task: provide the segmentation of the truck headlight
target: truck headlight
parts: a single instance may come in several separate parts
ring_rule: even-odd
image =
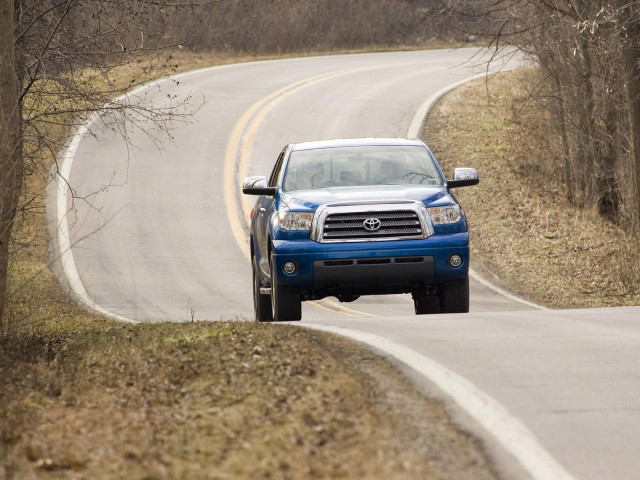
[[[428,210],[434,225],[448,224],[457,223],[461,218],[461,210],[458,204],[441,207],[434,207],[428,208]]]
[[[280,226],[283,230],[310,230],[314,212],[292,212],[288,211],[286,212],[279,212],[278,219]]]

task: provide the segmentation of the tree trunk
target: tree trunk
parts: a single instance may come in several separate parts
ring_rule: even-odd
[[[618,222],[622,200],[622,196],[618,179],[619,165],[618,145],[620,145],[618,136],[620,120],[618,113],[624,101],[623,96],[618,94],[620,88],[605,89],[599,87],[599,99],[597,109],[599,113],[598,129],[597,174],[597,205],[600,215],[613,222]],[[603,22],[599,28],[599,49],[596,54],[598,61],[594,68],[595,75],[605,80],[607,85],[614,85],[619,77],[619,61],[613,61],[606,57],[614,59],[616,55],[613,51],[619,44],[619,36],[615,30],[613,22]]]
[[[7,283],[9,256],[9,244],[22,181],[23,165],[21,134],[21,109],[19,101],[19,84],[16,71],[14,33],[14,0],[0,0],[0,327],[3,322],[7,293]]]
[[[583,38],[581,41],[582,60],[581,65],[582,71],[579,76],[579,84],[584,94],[584,110],[580,119],[584,145],[583,155],[582,184],[582,191],[587,205],[595,198],[598,190],[596,181],[597,171],[598,155],[601,149],[597,123],[598,115],[596,108],[596,95],[593,76],[594,73],[589,41]]]
[[[623,66],[627,83],[627,90],[629,109],[629,117],[630,135],[636,195],[636,201],[635,216],[636,228],[640,228],[640,9],[637,5],[626,6],[628,14],[627,18],[631,19],[627,26],[626,32],[622,32],[624,36],[622,40],[623,46]]]
[[[561,133],[564,156],[564,174],[567,191],[566,192],[568,202],[572,205],[574,205],[575,201],[573,189],[573,175],[572,171],[570,147],[566,126],[565,97],[564,90],[558,76],[558,71],[554,71],[554,78],[558,101],[557,119]]]

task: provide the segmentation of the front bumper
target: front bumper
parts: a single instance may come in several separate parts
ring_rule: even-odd
[[[328,293],[377,294],[410,291],[468,276],[469,254],[467,233],[437,234],[426,239],[379,242],[339,243],[320,243],[310,240],[277,240],[273,242],[273,265],[281,285],[303,291],[312,291]],[[448,260],[452,254],[460,255],[463,261],[461,266],[453,268],[449,265]],[[283,265],[287,262],[294,262],[297,266],[296,272],[290,275],[283,272]]]

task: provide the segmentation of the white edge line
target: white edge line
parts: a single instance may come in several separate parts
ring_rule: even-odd
[[[517,418],[510,414],[508,410],[469,381],[429,358],[409,348],[374,334],[337,327],[300,323],[299,326],[336,334],[368,345],[398,360],[428,379],[449,396],[470,416],[492,435],[505,450],[510,453],[535,480],[577,480],[564,469],[547,451],[539,442],[533,433]]]
[[[416,112],[411,122],[407,135],[408,138],[419,138],[424,123],[431,110],[435,107],[437,101],[443,96],[449,92],[465,84],[493,73],[494,72],[483,72],[456,82],[442,89],[429,97],[419,108]],[[548,310],[548,308],[523,299],[495,285],[483,277],[473,269],[469,267],[469,275],[480,284],[513,301],[541,310]]]
[[[484,286],[509,299],[534,308],[541,310],[549,310],[548,308],[528,301],[517,296],[495,285],[481,276],[474,270],[471,267],[469,270],[469,276],[475,280],[479,283]]]
[[[119,321],[130,323],[140,323],[140,321],[121,316],[102,307],[88,294],[79,275],[73,254],[67,217],[70,212],[68,204],[70,186],[69,177],[77,149],[81,141],[99,116],[98,111],[89,116],[87,120],[70,133],[70,140],[60,156],[61,160],[57,171],[52,174],[56,183],[56,227],[59,255],[59,259],[63,273],[72,292],[79,302],[85,305],[88,309]],[[119,102],[138,93],[154,86],[188,77],[210,72],[210,71],[234,68],[256,63],[270,63],[293,59],[275,59],[269,60],[218,65],[200,68],[184,72],[168,77],[153,80],[119,96],[113,99],[113,103]],[[301,60],[308,58],[303,56]]]
[[[71,133],[71,138],[62,156],[58,170],[53,172],[57,188],[56,209],[56,228],[60,262],[62,270],[72,292],[78,300],[89,309],[116,320],[128,323],[139,323],[139,321],[128,318],[112,312],[101,306],[88,294],[79,275],[73,254],[67,217],[70,212],[68,205],[70,186],[70,173],[77,149],[82,139],[88,132],[99,116],[99,112],[95,112],[84,122]],[[113,103],[119,102],[131,95],[134,95],[152,86],[169,79],[161,79],[143,85],[112,100]]]
[[[58,247],[60,251],[60,261],[63,272],[73,293],[80,302],[90,309],[117,320],[130,323],[138,323],[133,320],[111,312],[97,304],[89,295],[84,286],[78,273],[73,254],[67,218],[70,211],[68,207],[69,177],[73,160],[79,144],[83,137],[97,118],[99,114],[94,114],[72,134],[72,138],[63,156],[60,168],[55,177],[57,188],[57,195],[56,210]]]
[[[483,72],[461,80],[449,85],[438,91],[426,99],[416,112],[410,124],[407,135],[408,138],[419,138],[421,132],[421,128],[424,123],[427,116],[438,100],[447,93],[463,85],[479,78],[484,77],[487,73]]]

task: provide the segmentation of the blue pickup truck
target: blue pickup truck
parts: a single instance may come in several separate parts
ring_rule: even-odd
[[[251,213],[250,245],[253,275],[253,297],[256,321],[292,321],[301,319],[301,302],[334,296],[342,302],[350,302],[362,295],[411,293],[416,314],[469,312],[469,253],[467,224],[464,212],[450,192],[452,188],[478,184],[478,175],[474,168],[456,168],[453,180],[446,180],[434,156],[421,140],[367,138],[308,142],[287,145],[279,155],[270,177],[249,177],[243,181],[243,193],[259,196]]]

